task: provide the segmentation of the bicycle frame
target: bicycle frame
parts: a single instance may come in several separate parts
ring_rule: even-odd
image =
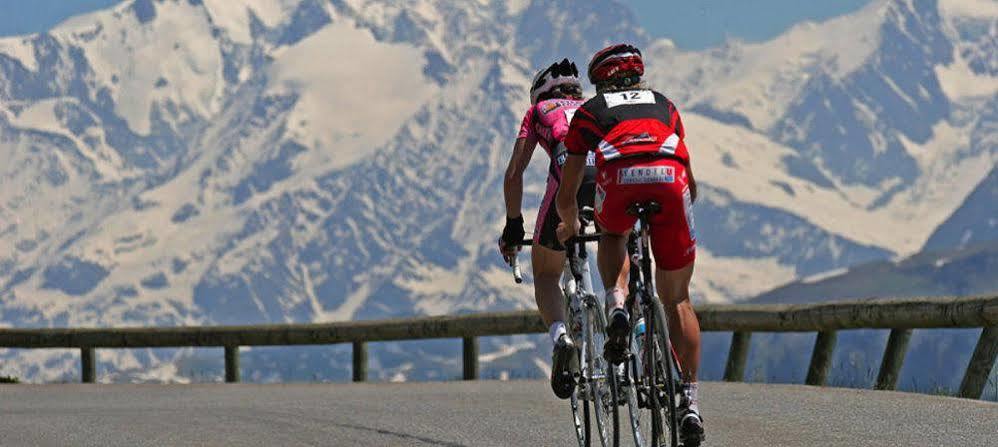
[[[600,332],[606,325],[603,303],[593,290],[593,281],[588,261],[588,255],[585,244],[597,240],[599,234],[587,234],[583,233],[566,243],[566,262],[560,282],[566,308],[566,324],[570,337],[576,341],[579,351],[579,374],[576,378],[576,389],[570,400],[579,446],[584,447],[592,445],[590,414],[589,408],[592,404],[600,440],[604,446],[618,445],[619,437],[617,405],[616,373],[605,366],[600,368],[602,345],[605,341],[605,333]],[[521,284],[522,278],[516,256],[509,260],[515,281]],[[532,241],[524,240],[520,245],[532,245]],[[605,388],[601,387],[602,382],[612,382]],[[607,409],[607,402],[613,402],[612,406]],[[584,221],[583,230],[589,225]]]
[[[566,324],[571,335],[576,340],[587,340],[589,323],[584,317],[587,313],[582,311],[584,307],[589,311],[596,311],[603,312],[603,306],[599,299],[593,291],[593,282],[585,243],[598,240],[599,234],[581,234],[566,245],[566,259],[561,281],[561,288],[564,296],[567,313]],[[519,266],[518,259],[515,255],[510,262],[515,282],[522,283],[522,273]],[[533,244],[533,240],[525,239],[518,245],[523,246],[529,246]],[[580,356],[580,366],[585,364],[585,358]]]
[[[630,291],[626,305],[631,311],[631,315],[641,315],[647,322],[651,321],[653,312],[651,300],[660,300],[653,281],[650,251],[650,240],[646,226],[640,230],[630,258],[632,267],[630,271]],[[681,377],[682,369],[674,349],[670,344],[670,355],[677,378]],[[662,324],[668,334],[668,321],[663,321],[658,324]],[[650,337],[651,331],[646,330],[646,338]],[[640,269],[633,269],[636,264]],[[646,257],[645,253],[650,253]]]
[[[632,372],[624,375],[634,382],[626,385],[633,386],[636,395],[638,407],[646,409],[662,408],[667,410],[672,445],[676,445],[677,439],[674,404],[679,386],[679,379],[682,375],[680,363],[668,337],[668,322],[663,312],[661,317],[656,315],[655,303],[659,304],[659,309],[663,307],[656,292],[651,259],[650,239],[646,217],[641,217],[636,225],[638,227],[637,238],[633,237],[627,242],[631,263],[629,296],[626,304],[632,317],[632,328],[637,319],[637,315],[643,316],[645,323],[645,332],[642,342],[641,352],[632,352],[626,365]],[[652,438],[649,442],[659,438],[664,434],[663,425],[664,421],[653,416],[652,425]],[[669,364],[656,366],[653,361],[656,348],[667,351],[663,353]],[[655,334],[659,325],[666,335],[666,346],[657,345]],[[637,427],[632,414],[632,429],[637,437]],[[665,374],[664,383],[658,383],[659,373]],[[665,370],[659,372],[657,368]]]

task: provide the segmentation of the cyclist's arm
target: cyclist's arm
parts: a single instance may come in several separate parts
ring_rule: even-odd
[[[564,141],[567,153],[567,158],[562,170],[562,179],[556,199],[556,208],[563,225],[575,226],[578,222],[578,213],[577,194],[584,177],[584,171],[588,154],[602,138],[602,130],[597,126],[595,118],[588,110],[585,104],[576,111]],[[566,228],[570,230],[575,228]]]
[[[517,139],[505,173],[504,182],[504,193],[507,218],[515,218],[521,216],[521,211],[523,191],[523,174],[529,163],[537,144],[537,140],[530,137]]]
[[[691,202],[695,202],[697,198],[697,185],[694,178],[692,168],[692,164],[689,150],[685,143],[685,127],[682,122],[681,117],[677,109],[673,108],[673,126],[677,135],[681,138],[677,149],[677,153],[683,160],[687,173],[689,189],[690,189]]]
[[[697,198],[698,193],[697,192],[697,186],[692,169],[690,162],[686,167],[688,178],[688,183],[690,190],[691,202],[695,202]]]
[[[583,180],[586,163],[586,154],[569,153],[562,169],[562,178],[556,198],[556,205],[559,216],[563,222],[578,222],[578,208],[577,199],[578,191]]]

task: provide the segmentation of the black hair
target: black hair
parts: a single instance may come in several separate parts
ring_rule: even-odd
[[[609,92],[621,90],[629,90],[646,88],[640,76],[632,72],[626,72],[597,84],[596,88],[598,92]]]
[[[547,92],[538,95],[537,102],[540,102],[551,99],[565,99],[563,98],[579,99],[583,99],[583,93],[580,86],[572,85],[560,85]]]

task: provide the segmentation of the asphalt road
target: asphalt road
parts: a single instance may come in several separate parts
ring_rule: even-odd
[[[544,382],[502,381],[389,384],[188,385],[0,385],[0,446],[25,446],[568,446],[575,445],[567,402],[555,399]],[[926,395],[784,385],[708,383],[702,386],[701,399],[708,432],[707,446],[998,446],[998,404]]]

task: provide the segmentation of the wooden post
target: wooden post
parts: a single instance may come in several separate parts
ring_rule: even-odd
[[[750,343],[751,332],[737,331],[733,333],[724,375],[724,380],[728,382],[739,382],[743,381]]]
[[[821,386],[825,386],[832,361],[834,349],[836,342],[836,331],[820,331],[818,334],[815,344],[806,380],[806,385]]]
[[[96,367],[95,348],[91,347],[81,348],[81,379],[82,383],[95,383],[96,375]]]
[[[368,365],[368,359],[367,346],[365,342],[355,341],[352,345],[352,359],[353,367],[352,371],[353,375],[352,380],[355,382],[362,382],[366,381],[368,372],[367,363]]]
[[[225,383],[238,383],[240,379],[239,352],[239,346],[224,346],[225,355],[224,353],[225,361]]]
[[[463,337],[463,380],[477,380],[479,371],[478,356],[478,341],[476,337]]]
[[[912,329],[892,329],[885,350],[875,386],[876,390],[895,390],[907,350],[908,344],[912,333]]]
[[[991,326],[983,329],[961,384],[959,392],[959,396],[964,398],[979,399],[984,391],[990,373],[998,356],[998,326]]]

